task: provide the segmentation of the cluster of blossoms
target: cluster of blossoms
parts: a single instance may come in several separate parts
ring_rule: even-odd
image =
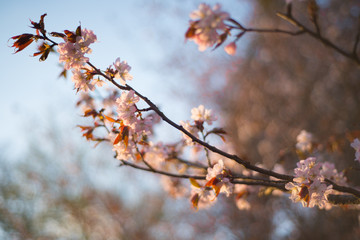
[[[204,105],[200,105],[196,108],[191,109],[191,119],[195,121],[191,124],[189,121],[185,121],[187,122],[181,121],[180,123],[184,128],[194,136],[198,136],[198,134],[204,130],[204,123],[206,123],[211,126],[213,122],[217,120],[217,117],[213,114],[211,109],[205,109]],[[185,134],[183,134],[183,136],[187,145],[194,145],[194,143],[190,137]]]
[[[209,206],[216,198],[220,193],[225,193],[228,198],[232,194],[234,186],[230,181],[231,175],[230,170],[226,169],[224,165],[223,160],[220,159],[212,168],[208,168],[206,178],[207,182],[204,187],[199,184],[193,179],[191,180],[193,191],[192,190],[193,195],[191,200],[195,208],[197,208],[200,202],[200,207]]]
[[[153,120],[152,116],[143,117],[142,113],[138,110],[136,104],[140,100],[138,96],[136,96],[134,91],[130,90],[122,93],[120,97],[116,100],[117,106],[118,121],[120,122],[119,132],[117,136],[114,140],[114,150],[116,151],[118,159],[126,159],[134,157],[134,149],[136,149],[135,144],[137,143],[141,143],[144,138],[149,134],[153,124]],[[114,134],[110,132],[110,137],[114,138]]]
[[[58,43],[58,51],[60,55],[59,60],[60,62],[64,62],[64,67],[66,70],[73,69],[81,69],[85,63],[89,61],[89,57],[85,57],[85,54],[90,54],[92,51],[89,45],[97,41],[97,38],[93,31],[85,29],[78,29],[75,33],[70,31],[65,31],[66,36],[64,37],[65,43]]]
[[[191,202],[195,208],[208,206],[214,203],[220,193],[224,193],[228,197],[233,193],[236,197],[236,203],[239,209],[250,209],[250,204],[245,197],[259,188],[250,185],[251,181],[259,185],[279,188],[277,178],[271,177],[267,179],[255,175],[264,171],[244,169],[241,175],[232,175],[231,171],[225,167],[223,160],[219,160],[216,164],[212,165],[209,155],[207,154],[208,168],[202,164],[198,165],[190,161],[180,159],[184,147],[193,145],[194,149],[207,145],[200,143],[196,145],[192,139],[201,137],[204,142],[209,134],[215,134],[223,138],[224,130],[220,128],[205,130],[204,124],[211,125],[218,119],[210,110],[201,105],[191,110],[191,117],[192,121],[180,122],[181,126],[193,136],[183,133],[184,140],[179,143],[166,145],[161,142],[154,143],[149,140],[154,124],[160,121],[159,110],[155,105],[149,104],[149,108],[141,109],[137,107],[140,97],[149,102],[125,83],[133,78],[130,73],[131,67],[119,58],[105,71],[101,71],[93,66],[85,55],[91,53],[90,45],[98,40],[92,31],[78,27],[75,32],[66,30],[62,33],[51,33],[56,37],[61,37],[65,42],[58,44],[59,61],[64,63],[65,70],[72,70],[72,80],[75,84],[76,91],[81,91],[81,98],[77,105],[86,105],[84,117],[92,116],[94,120],[94,126],[80,126],[84,132],[83,136],[92,141],[110,141],[118,159],[123,163],[138,168],[174,177],[173,171],[185,172],[192,174],[197,172],[193,166],[201,169],[202,176],[196,176],[197,179],[206,179],[205,184],[200,184],[190,175],[176,175],[180,178],[190,178],[192,189]],[[327,209],[331,207],[327,200],[327,195],[335,192],[332,185],[326,184],[327,179],[342,186],[346,185],[344,174],[337,171],[332,163],[318,163],[314,157],[300,157],[306,160],[299,161],[295,170],[295,178],[284,187],[291,191],[290,199],[296,202],[300,202],[307,207],[312,207],[316,206]],[[228,13],[222,12],[219,3],[212,8],[206,4],[201,4],[198,9],[191,14],[192,19],[186,37],[195,41],[199,46],[200,52],[216,44],[220,46],[228,36],[232,26],[227,26],[223,21],[228,20],[236,25],[236,21],[231,20]],[[13,46],[19,49],[15,52],[22,50],[34,40],[42,39],[51,41],[53,45],[43,44],[42,50],[34,55],[42,54],[40,60],[45,60],[50,50],[56,43],[47,38],[43,20],[46,14],[41,17],[40,23],[32,22],[33,28],[37,29],[37,35],[25,34],[13,37],[16,41]],[[88,92],[94,90],[96,86],[101,86],[103,82],[99,79],[93,79],[96,75],[104,77],[124,91],[114,91],[107,97],[102,99],[102,107],[96,106],[94,99]],[[303,130],[297,137],[296,149],[300,156],[304,156],[312,153],[314,148],[313,135]],[[173,196],[182,196],[186,194],[187,190],[179,179],[163,178],[162,183],[166,191]],[[356,150],[355,159],[360,162],[360,139],[355,139],[351,145]],[[95,137],[93,131],[99,127],[104,127],[107,131],[107,137]],[[233,42],[225,47],[225,51],[232,56],[236,50],[236,46]],[[285,174],[283,168],[276,166],[273,171],[279,174]],[[179,171],[176,164],[167,164],[173,160],[177,160],[182,167]],[[235,177],[249,181],[233,181]],[[118,79],[123,86],[119,86],[113,79]],[[282,176],[287,182],[292,176]],[[244,32],[238,35],[237,39],[247,30],[239,25]],[[143,113],[152,110],[153,114],[146,115]],[[172,121],[163,119],[169,123],[175,125]],[[255,165],[264,170],[264,166]],[[275,184],[269,186],[265,182]],[[205,150],[208,154],[210,148]],[[237,163],[244,164],[235,159]]]
[[[289,190],[291,190],[291,194],[290,199],[295,202],[301,202],[303,206],[310,207],[318,206],[320,208],[331,208],[327,200],[327,195],[333,192],[332,185],[328,185],[323,181],[326,179],[332,180],[336,183],[345,185],[346,179],[342,173],[338,173],[333,164],[327,162],[323,163],[316,162],[316,158],[310,157],[297,163],[297,167],[294,171],[295,175],[293,182],[287,183],[285,187]]]
[[[131,69],[131,68],[127,63],[126,61],[120,61],[120,58],[117,58],[113,65],[115,69],[115,71],[110,67],[107,72],[107,74],[109,77],[113,77],[117,79],[119,79],[121,84],[125,85],[126,81],[128,80],[132,80],[133,78],[133,76],[129,73]]]
[[[193,19],[190,23],[190,27],[187,33],[186,32],[186,37],[194,41],[199,46],[199,50],[203,51],[217,43],[221,42],[221,34],[220,36],[219,31],[223,34],[227,35],[228,30],[226,24],[225,26],[224,20],[229,19],[229,14],[225,12],[221,11],[221,7],[218,3],[212,8],[208,5],[203,3],[199,6],[198,10],[194,11],[190,14],[190,18]]]
[[[102,86],[102,81],[98,80],[93,80],[94,73],[93,69],[85,66],[86,63],[89,62],[89,58],[84,56],[86,54],[90,54],[92,51],[89,45],[97,41],[97,38],[93,31],[86,29],[82,29],[79,26],[75,33],[67,30],[64,31],[66,35],[65,34],[63,38],[65,42],[58,44],[59,61],[64,63],[64,68],[68,70],[72,69],[73,76],[71,77],[76,89],[87,92],[88,90],[93,91],[96,85]]]

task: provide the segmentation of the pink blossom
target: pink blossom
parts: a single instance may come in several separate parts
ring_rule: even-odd
[[[217,182],[219,183],[216,183],[216,186],[220,188],[220,193],[225,193],[227,197],[231,194],[232,194],[234,185],[230,182],[230,180],[227,176],[227,170],[226,170],[224,165],[223,160],[219,160],[217,164],[215,164],[212,168],[208,168],[207,171],[206,180],[210,181],[211,179],[216,178],[221,181]]]
[[[321,208],[327,207],[327,201],[326,197],[331,191],[332,185],[327,186],[326,184],[322,182],[324,180],[324,176],[321,175],[321,170],[322,164],[316,162],[316,158],[310,157],[297,163],[297,167],[294,171],[295,173],[295,177],[292,182],[287,183],[285,186],[286,189],[291,190],[291,194],[290,199],[295,202],[301,202],[304,206],[308,207],[312,207],[317,206]]]
[[[135,95],[135,92],[131,90],[132,91],[123,92],[120,97],[115,101],[118,105],[117,111],[118,115],[119,118],[122,119],[125,125],[130,126],[134,129],[136,124],[138,120],[136,116],[135,117],[135,113],[137,109],[135,104],[139,101],[139,97]]]
[[[209,125],[212,125],[212,122],[217,120],[217,117],[212,114],[212,110],[210,109],[204,109],[206,108],[202,105],[199,105],[199,107],[195,108],[194,107],[191,111],[191,117],[194,121],[198,121],[205,122]]]
[[[206,180],[208,180],[208,181],[215,177],[216,177],[221,174],[225,167],[223,162],[224,161],[220,159],[212,168],[208,168],[207,171]]]
[[[219,41],[220,37],[218,31],[226,31],[226,26],[223,21],[229,18],[229,14],[221,11],[221,7],[220,4],[216,4],[213,9],[208,5],[203,3],[199,5],[198,10],[193,11],[189,16],[196,21],[190,21],[191,28],[194,28],[194,36],[190,37],[199,45],[199,50],[203,51],[207,48],[212,46]]]
[[[90,44],[94,43],[97,39],[95,34],[90,30],[82,29],[81,36],[76,36],[76,42],[74,43],[66,40],[64,43],[60,43],[57,50],[60,54],[59,61],[65,63],[64,68],[68,70],[72,68],[76,69],[80,69],[85,63],[89,61],[89,59],[83,55],[91,53],[92,50],[89,47]]]
[[[116,144],[113,145],[113,151],[117,152],[116,153],[116,158],[120,160],[136,159],[133,150],[135,147],[134,143],[132,140],[132,135],[129,135],[129,140],[127,145],[122,141],[120,141]],[[117,135],[113,133],[110,133],[109,136],[111,142],[115,142],[114,141]]]
[[[325,162],[324,162],[320,171],[320,173],[322,177],[333,181],[338,184],[341,185],[345,186],[347,181],[346,177],[345,177],[343,172],[338,172],[333,163]]]
[[[159,169],[163,167],[165,163],[166,160],[169,156],[168,148],[161,142],[154,144],[153,142],[149,142],[149,145],[145,148],[145,152],[144,159],[153,167],[157,169]]]
[[[196,187],[192,185],[191,186],[192,190],[191,194],[192,196],[197,195],[199,199],[197,207],[200,208],[207,208],[214,204],[215,203],[217,199],[215,194],[211,187],[201,187],[203,186]]]
[[[320,164],[316,162],[316,158],[312,157],[309,157],[308,159],[302,160],[297,163],[297,169],[296,167],[294,171],[295,173],[295,177],[294,181],[301,183],[308,183],[316,178],[320,176],[320,172],[321,164]]]
[[[87,92],[88,90],[92,91],[96,88],[95,87],[87,78],[85,73],[83,73],[78,69],[73,69],[72,72],[73,73],[72,80],[75,84],[75,88],[82,91]]]
[[[186,130],[193,135],[193,136],[198,137],[198,135],[199,129],[189,123],[189,121],[183,122],[185,121],[180,121],[180,125]],[[183,133],[183,138],[185,139],[185,143],[190,146],[195,145],[195,142],[187,135]]]
[[[355,150],[356,151],[355,156],[355,161],[356,161],[360,162],[360,141],[357,137],[351,144],[351,148],[352,146]]]
[[[115,65],[114,66],[116,70],[115,78],[120,79],[121,83],[122,84],[124,85],[125,84],[127,80],[131,80],[133,79],[132,75],[129,74],[129,72],[131,69],[131,68],[127,63],[126,61],[120,61],[120,58],[117,58],[113,65]]]
[[[64,68],[67,70],[74,68],[75,69],[80,69],[85,63],[89,61],[89,58],[85,57],[84,56],[83,52],[79,51],[78,50],[73,43],[69,42],[64,42],[66,43],[60,43],[57,50],[60,54],[59,58],[59,62],[63,62],[65,63]]]

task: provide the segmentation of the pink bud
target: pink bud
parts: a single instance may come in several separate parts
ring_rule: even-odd
[[[236,51],[236,46],[235,42],[231,42],[231,43],[227,45],[224,49],[227,54],[231,55],[235,55]]]

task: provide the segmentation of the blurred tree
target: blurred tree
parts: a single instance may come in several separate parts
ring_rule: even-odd
[[[258,162],[271,169],[275,163],[282,163],[290,173],[298,160],[295,154],[295,143],[296,137],[302,129],[312,132],[321,146],[323,156],[328,161],[334,162],[339,169],[344,169],[349,180],[355,185],[359,185],[360,181],[359,169],[354,169],[354,154],[350,146],[350,136],[360,129],[359,117],[360,91],[360,69],[356,63],[348,60],[332,49],[327,48],[319,41],[307,35],[291,36],[271,33],[263,34],[254,33],[245,52],[231,63],[235,70],[228,79],[219,103],[227,120],[227,127],[232,139],[236,153],[247,158],[254,163]],[[358,211],[341,211],[334,209],[328,212],[311,209],[311,213],[305,209],[299,210],[296,205],[290,207],[289,203],[281,199],[281,208],[278,200],[263,200],[258,208],[256,204],[246,216],[241,213],[242,224],[250,225],[245,229],[251,229],[261,222],[262,230],[257,237],[246,235],[250,239],[268,239],[271,235],[275,239],[355,239],[360,237],[358,215]],[[317,1],[319,5],[319,23],[322,35],[346,49],[351,50],[359,27],[360,6],[358,1],[329,1]],[[278,11],[284,11],[286,1],[251,1],[253,5],[251,20],[246,26],[264,28],[296,29],[274,14]],[[306,1],[293,1],[293,14],[310,28],[314,28],[309,19]],[[280,226],[288,229],[276,230]]]

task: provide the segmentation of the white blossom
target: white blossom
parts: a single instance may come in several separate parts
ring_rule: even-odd
[[[360,162],[360,141],[357,137],[351,144],[351,148],[352,147],[354,148],[356,152],[355,153],[355,161],[356,161]]]

